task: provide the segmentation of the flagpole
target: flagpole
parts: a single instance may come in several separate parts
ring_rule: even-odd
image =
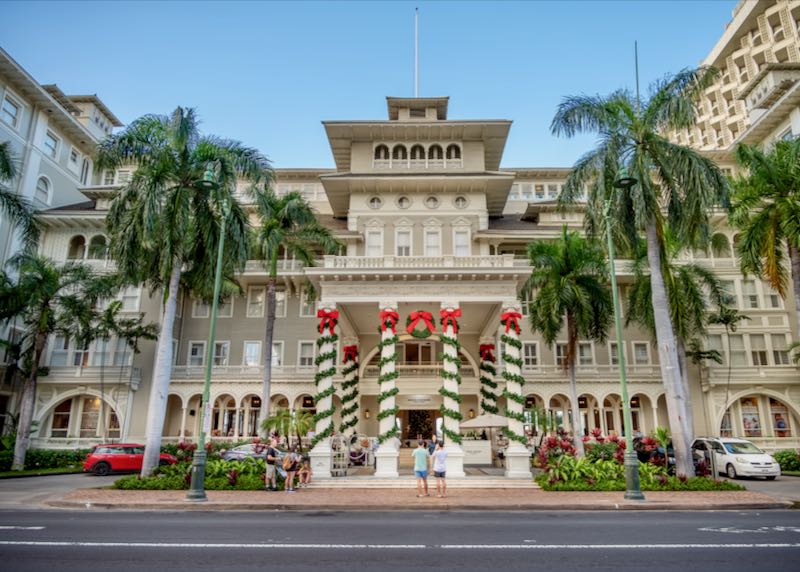
[[[415,97],[419,98],[419,12],[418,8],[415,8]]]

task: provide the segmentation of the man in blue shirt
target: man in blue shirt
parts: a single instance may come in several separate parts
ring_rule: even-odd
[[[418,497],[429,496],[427,479],[428,473],[429,458],[430,456],[425,446],[424,441],[420,439],[418,442],[418,446],[412,453],[412,457],[414,460],[414,471],[417,478],[417,485]]]

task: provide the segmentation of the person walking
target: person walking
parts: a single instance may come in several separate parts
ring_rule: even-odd
[[[442,498],[446,498],[446,465],[447,451],[443,440],[439,440],[436,445],[436,448],[432,456],[433,473],[436,480],[437,497]]]
[[[418,497],[429,496],[427,479],[428,475],[429,460],[430,456],[423,440],[419,438],[417,448],[412,451],[412,457],[414,461],[414,470],[417,481],[417,485]]]
[[[290,447],[289,451],[283,461],[283,467],[287,474],[286,479],[285,488],[286,492],[295,493],[294,484],[294,479],[299,467],[300,461],[300,457],[297,452],[297,446],[294,445]]]
[[[280,455],[276,448],[277,441],[272,437],[267,448],[265,458],[266,463],[265,484],[266,491],[276,491],[278,490],[277,486],[276,465],[279,459]]]

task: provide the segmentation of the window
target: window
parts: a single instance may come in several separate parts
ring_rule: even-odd
[[[756,288],[756,284],[754,280],[744,279],[746,280],[742,280],[742,287],[744,307],[748,309],[754,309],[759,308],[759,299]]]
[[[179,341],[173,338],[172,343],[172,364],[173,366],[177,365],[178,352],[179,348]]]
[[[131,170],[119,170],[117,174],[117,183],[121,185],[127,183],[131,178],[132,174]]]
[[[775,365],[790,365],[787,342],[785,334],[772,334],[771,338],[773,357]]]
[[[555,347],[556,365],[560,367],[564,367],[566,363],[567,347],[567,343],[556,343]]]
[[[110,366],[110,355],[113,349],[113,346],[108,338],[104,339],[99,339],[95,341],[94,350],[92,358],[92,366]]]
[[[264,316],[266,289],[264,286],[250,286],[248,290],[247,308],[246,315],[249,318],[256,318]]]
[[[456,159],[461,159],[461,150],[459,146],[455,144],[452,144],[447,147],[446,156],[447,160]]]
[[[50,436],[56,438],[64,438],[68,436],[68,432],[72,405],[72,400],[68,399],[57,406],[53,411]]]
[[[46,204],[50,204],[50,184],[48,180],[44,177],[40,177],[37,181],[35,192],[35,198],[39,201]]]
[[[76,347],[73,353],[73,365],[77,367],[84,367],[89,365],[89,342],[86,342],[82,347],[80,346]]]
[[[308,291],[304,289],[302,292],[301,298],[300,317],[312,317],[316,315],[315,310],[315,300],[309,299],[308,295]]]
[[[17,103],[7,96],[5,96],[0,113],[0,115],[5,123],[16,129],[19,125],[21,106]]]
[[[752,362],[754,366],[768,366],[765,338],[763,334],[752,334],[749,336],[750,340]]]
[[[282,367],[284,362],[284,341],[274,341],[272,344],[271,362],[273,367]]]
[[[206,343],[204,342],[190,342],[189,346],[189,350],[188,363],[187,365],[197,367],[203,366],[204,362],[205,347]]]
[[[441,146],[437,144],[435,144],[428,148],[428,159],[432,161],[436,161],[441,162],[444,156],[443,150]],[[441,166],[441,163],[437,163],[439,164],[434,166]]]
[[[275,313],[276,317],[286,317],[286,302],[287,298],[286,292],[282,290],[275,291]]]
[[[730,352],[731,352],[730,359],[731,366],[747,366],[748,362],[746,358],[746,354],[743,336],[740,334],[729,336]]]
[[[210,308],[208,303],[202,300],[194,299],[193,302],[192,318],[208,318],[209,316]]]
[[[88,259],[105,259],[107,253],[106,238],[102,235],[95,235],[90,241],[88,252]]]
[[[122,338],[118,338],[115,345],[113,357],[113,365],[118,367],[131,365],[133,354],[126,340]],[[176,347],[177,341],[173,339],[173,361],[177,354]]]
[[[591,342],[579,342],[578,347],[578,364],[581,366],[590,366],[594,364],[594,360],[592,344]]]
[[[133,286],[129,286],[122,290],[118,296],[119,300],[122,302],[122,306],[121,310],[127,312],[134,312],[139,310],[139,299],[140,291],[139,287]]]
[[[428,196],[425,200],[425,204],[427,208],[434,209],[438,207],[440,202],[438,198],[434,196]]]
[[[100,398],[87,397],[83,399],[83,405],[81,413],[80,438],[89,438],[97,435],[100,407]]]
[[[59,140],[54,134],[49,131],[45,134],[44,145],[44,150],[47,155],[56,160],[58,150]]]
[[[411,200],[406,196],[402,196],[398,198],[397,203],[398,208],[402,209],[406,209],[410,207],[411,203]]]
[[[261,345],[261,341],[244,341],[243,361],[243,365],[248,366],[259,366],[260,362]]]
[[[75,167],[77,168],[79,160],[79,154],[73,147],[70,151],[70,165]]]
[[[382,200],[379,197],[375,196],[369,199],[368,203],[369,207],[376,210],[381,208],[382,204]]]
[[[407,165],[408,153],[407,148],[403,145],[399,144],[394,147],[392,151],[393,166],[395,162],[399,165]]]
[[[707,337],[707,341],[708,349],[717,351],[719,355],[722,360],[722,365],[726,363],[726,357],[725,352],[723,347],[722,336],[719,334],[709,334]]]
[[[468,201],[466,197],[459,195],[461,196],[457,196],[454,200],[454,206],[459,209],[463,209],[467,207],[468,203]]]
[[[736,302],[736,295],[734,286],[734,282],[730,280],[720,280],[720,289],[724,292],[724,296],[726,303],[734,305],[738,305]]]
[[[554,200],[558,198],[559,190],[559,185],[555,184],[547,184],[547,199]]]
[[[233,300],[232,296],[226,296],[221,299],[218,303],[217,312],[217,318],[231,318],[233,315]]]
[[[230,343],[227,341],[219,341],[215,343],[214,349],[213,364],[215,366],[227,366],[228,364]]]
[[[771,309],[782,309],[782,302],[781,297],[778,292],[773,289],[766,283],[762,283],[763,288],[765,293],[765,298],[766,306]]]
[[[301,193],[304,198],[309,201],[315,200],[316,194],[315,185],[311,184],[303,184]]]
[[[50,360],[50,365],[56,367],[67,365],[69,350],[69,339],[61,335],[56,335],[53,342],[53,347]]]
[[[106,185],[112,185],[114,184],[115,176],[115,172],[112,170],[106,170],[105,172],[104,170],[103,180],[103,184]]]
[[[366,236],[366,256],[375,257],[383,256],[382,232],[378,231],[367,231]]]
[[[619,354],[617,344],[616,342],[609,342],[609,361],[610,365],[615,366],[619,366]]]
[[[82,162],[80,174],[80,180],[81,184],[87,185],[90,168],[89,160],[85,157]]]
[[[310,367],[314,365],[314,342],[300,342],[299,344],[298,365],[301,367]]]
[[[544,200],[545,198],[545,189],[544,185],[540,184],[536,184],[535,187],[535,199],[538,200]]]
[[[389,160],[389,150],[387,146],[383,144],[376,146],[374,153],[374,160],[385,161]]]
[[[425,230],[425,256],[441,256],[441,234],[439,230]]]
[[[538,365],[538,347],[536,343],[524,343],[523,348],[523,361],[524,367],[534,367]]]
[[[468,230],[456,230],[454,233],[454,256],[466,256],[470,255],[469,232]]]
[[[649,350],[648,343],[644,342],[633,342],[633,356],[635,365],[647,365],[650,363]]]
[[[411,256],[411,230],[398,230],[396,236],[397,237],[396,254],[398,256]]]

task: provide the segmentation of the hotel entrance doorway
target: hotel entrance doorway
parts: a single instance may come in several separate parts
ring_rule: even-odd
[[[398,411],[398,418],[400,421],[402,440],[404,446],[414,447],[418,438],[429,440],[435,431],[441,432],[441,413],[435,409],[411,409]]]

